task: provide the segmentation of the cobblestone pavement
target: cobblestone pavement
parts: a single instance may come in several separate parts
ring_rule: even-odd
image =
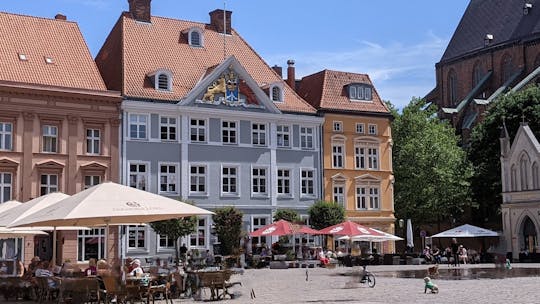
[[[376,275],[376,285],[373,289],[358,283],[357,274],[360,268],[356,267],[351,268],[339,267],[332,269],[319,268],[309,269],[302,268],[288,269],[248,269],[241,275],[233,275],[232,280],[241,282],[243,286],[236,286],[232,288],[236,298],[223,301],[229,303],[416,303],[540,303],[540,276],[527,277],[475,279],[466,279],[467,273],[487,269],[486,273],[494,273],[493,277],[510,275],[512,271],[518,271],[522,268],[534,268],[536,272],[540,272],[540,264],[513,264],[513,270],[500,269],[496,270],[493,264],[477,264],[475,265],[463,265],[457,270],[441,264],[440,270],[441,274],[449,270],[458,275],[451,280],[433,278],[441,291],[437,294],[424,293],[424,284],[422,278],[402,278],[394,277],[401,271],[405,270],[422,272],[427,271],[428,265],[370,266],[369,270]],[[192,299],[176,299],[173,303],[195,303],[200,302]],[[210,291],[202,291],[202,298],[208,300],[210,296]],[[20,303],[35,303],[31,302],[15,301],[17,302],[2,302],[7,304]],[[155,303],[165,304],[164,300]]]

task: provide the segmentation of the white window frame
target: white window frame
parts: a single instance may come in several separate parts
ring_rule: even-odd
[[[59,183],[60,185],[59,177],[60,179],[59,174],[40,174],[40,195],[45,195],[51,193],[60,191],[59,190]],[[56,180],[56,184],[53,183],[52,178],[53,176]],[[47,177],[45,183],[43,183],[43,177]]]
[[[345,168],[345,144],[341,142],[333,142],[332,145],[332,168],[336,168],[338,169]]]
[[[101,153],[101,129],[97,128],[86,128],[86,154],[91,155],[100,155]],[[90,131],[90,136],[89,134]],[[97,131],[97,136],[96,134]]]
[[[191,47],[195,47],[199,48],[200,47],[204,47],[204,38],[203,31],[199,28],[195,27],[195,28],[190,29],[188,33],[188,43]],[[199,36],[199,42],[198,44],[194,44],[193,41],[193,33],[197,33]]]
[[[346,208],[346,193],[345,182],[333,182],[332,187],[332,195],[333,201],[344,208]],[[337,194],[336,189],[341,187],[342,191],[343,192]]]
[[[169,251],[174,250],[175,246],[175,244],[178,240],[173,239],[167,236],[158,234],[156,232],[156,239],[157,251],[160,252],[165,251]],[[161,241],[162,243],[162,239],[166,244],[172,243],[172,245],[168,246],[162,246]]]
[[[267,135],[267,131],[268,127],[266,123],[251,123],[251,141],[253,146],[267,146],[268,144]]]
[[[132,140],[148,140],[149,127],[148,129],[149,123],[149,115],[147,114],[133,113],[129,113],[128,128],[129,138]],[[132,134],[132,125],[136,128],[135,134]],[[141,133],[143,133],[143,137],[140,137]]]
[[[352,84],[350,85],[349,86],[349,98],[351,101],[370,102],[372,101],[372,88],[370,85],[366,84]]]
[[[189,123],[189,136],[190,142],[195,143],[204,143],[208,141],[208,120],[203,118],[199,118],[191,117]],[[195,140],[192,138],[194,130],[197,138]],[[204,125],[200,125],[200,121],[204,123]],[[203,140],[198,139],[202,136],[203,136]],[[195,120],[196,124],[193,124]]]
[[[343,131],[343,122],[341,121],[333,121],[333,131],[336,132],[342,133]]]
[[[158,193],[165,195],[179,195],[179,163],[162,162],[158,162],[159,170],[159,180],[158,178],[159,184]],[[167,190],[163,191],[162,188],[162,180],[163,176],[166,180],[165,182]],[[170,185],[174,185],[175,191],[169,191],[168,189]],[[162,166],[165,166],[167,168],[167,172],[162,172]],[[172,166],[176,172],[170,173],[169,171]]]
[[[277,173],[276,186],[277,196],[279,197],[292,198],[293,196],[293,170],[290,168],[286,168],[282,167],[277,169]],[[286,173],[284,172],[288,172],[288,177],[283,174],[280,177],[280,173]],[[288,191],[284,191],[287,189],[288,187]]]
[[[315,128],[311,127],[300,126],[299,131],[300,129],[300,143],[301,149],[305,149],[310,150],[314,149],[315,145],[314,141],[315,137]],[[311,141],[308,140],[311,139]],[[312,142],[311,143],[311,144],[308,143]],[[310,132],[307,131],[309,130]]]
[[[161,141],[170,142],[177,141],[178,137],[178,117],[172,116],[160,116],[159,119],[160,125],[159,129],[160,135],[160,139]],[[172,123],[171,120],[175,120]],[[162,137],[165,135],[165,138]],[[165,132],[164,130],[165,127]]]
[[[316,195],[316,170],[313,168],[300,168],[300,196],[306,198],[314,198]],[[311,177],[307,176],[308,175],[304,176],[304,173],[308,173],[310,172],[311,173]],[[311,188],[311,193],[309,192],[309,188]]]
[[[140,190],[149,191],[150,185],[150,163],[141,161],[129,161],[128,164],[128,182],[129,182],[128,186],[135,188]],[[145,166],[145,172],[140,172],[140,166]],[[137,170],[132,172],[131,166],[137,166]],[[135,187],[133,187],[132,176],[135,176]],[[139,187],[140,183],[144,183],[144,189]]]
[[[221,120],[221,140],[223,144],[228,145],[234,145],[238,144],[239,132],[239,123],[238,121],[230,120]],[[231,127],[231,124],[234,124],[234,127]],[[227,124],[226,126],[223,124]],[[231,138],[233,139],[235,140],[231,140]]]
[[[363,123],[356,123],[356,133],[359,134],[365,134],[365,124]]]
[[[126,242],[127,240],[127,245],[126,247],[128,251],[147,251],[148,249],[148,226],[146,225],[128,225],[126,229],[127,229],[127,235]],[[135,235],[135,240],[134,238],[135,246],[130,246],[130,241],[131,237],[130,235],[131,231],[134,231]],[[142,240],[143,242],[143,246],[139,246],[139,232],[143,232],[143,236]]]
[[[208,241],[208,227],[207,229],[208,218],[206,217],[198,217],[198,220],[196,226],[196,232],[189,235],[189,247],[191,248],[195,248],[202,249],[206,248]],[[201,238],[199,237],[202,232],[202,239],[204,243],[202,245],[200,242]],[[195,239],[195,245],[193,242]]]
[[[105,248],[104,244],[105,242],[105,228],[93,228],[89,230],[78,230],[77,237],[77,262],[85,262],[89,260],[83,258],[87,255],[85,254],[86,248],[86,240],[89,240],[97,238],[98,250],[96,260],[104,258]],[[79,256],[82,251],[83,256]],[[82,242],[82,248],[79,247]]]
[[[375,124],[368,124],[368,135],[377,135],[378,131],[377,133],[377,125]]]
[[[268,188],[269,172],[269,168],[265,166],[252,166],[251,171],[251,197],[268,197]],[[264,175],[260,175],[260,170],[264,170]],[[264,187],[264,191],[261,191],[261,187]],[[257,174],[253,171],[257,170]]]
[[[204,164],[194,163],[190,163],[189,168],[189,195],[195,195],[204,196],[208,195],[208,166]],[[204,188],[204,191],[198,191],[201,185],[200,180],[201,182],[201,178],[204,183],[202,184]],[[199,171],[199,168],[204,168],[204,172],[202,175]],[[192,173],[192,168],[197,168],[196,173]],[[197,191],[192,191],[192,186],[196,187]],[[196,182],[195,184],[191,182],[195,178]]]
[[[221,192],[221,196],[236,197],[240,196],[240,185],[239,181],[240,177],[239,178],[240,172],[240,166],[236,164],[222,164],[220,173],[221,181],[220,186]],[[224,169],[235,169],[235,174],[228,173],[224,174]],[[224,187],[226,186],[224,182],[225,178],[228,180],[227,185],[228,190],[224,192]],[[232,178],[235,180],[234,184],[230,182]],[[231,191],[233,185],[236,191]]]
[[[371,137],[364,136],[355,139],[354,143],[355,163],[355,169],[360,170],[379,170],[380,166],[380,144],[379,140]]]
[[[372,101],[373,100],[372,93],[372,88],[370,87],[365,87],[364,90],[364,100],[368,101]]]
[[[289,125],[284,125],[280,124],[282,125],[276,125],[276,139],[277,147],[282,148],[290,148],[291,146],[291,126]],[[287,129],[286,131],[284,130]]]
[[[101,182],[102,177],[99,175],[85,175],[84,178],[84,189],[87,189],[96,185],[100,184]]]
[[[377,147],[368,147],[367,150],[367,168],[370,170],[379,170],[379,148]]]
[[[270,86],[269,91],[270,99],[274,102],[283,102],[284,100],[283,87],[279,84],[275,84]],[[277,93],[276,91],[277,89]]]
[[[0,121],[0,150],[3,151],[9,151],[13,150],[13,123],[9,122]]]
[[[42,128],[42,152],[47,153],[58,153],[58,144],[59,132],[59,128],[57,125],[47,124],[43,124],[41,130]]]
[[[380,182],[367,182],[361,181],[356,183],[355,194],[355,198],[356,202],[355,207],[358,210],[381,210],[381,191]]]
[[[355,144],[354,150],[355,152],[355,169],[365,169],[366,167],[366,145],[362,144]]]
[[[0,203],[2,203],[11,200],[13,196],[13,174],[10,172],[0,172]],[[9,193],[9,197],[6,197],[5,193]],[[9,177],[9,182],[6,182],[7,178],[8,175]]]
[[[251,232],[255,231],[266,225],[270,224],[272,221],[270,217],[265,215],[253,215],[251,219]],[[262,237],[253,237],[251,241],[252,241],[252,246],[257,246],[262,245],[262,243],[269,245],[268,241],[268,237],[264,236],[260,236]],[[264,223],[262,223],[262,220],[264,220]],[[258,222],[257,224],[254,222]]]

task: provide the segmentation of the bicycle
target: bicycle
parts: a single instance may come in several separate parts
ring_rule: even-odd
[[[375,287],[376,281],[374,274],[366,270],[367,266],[368,265],[362,265],[363,269],[363,275],[361,276],[360,283],[362,284],[366,284],[369,286],[367,287],[373,288]]]

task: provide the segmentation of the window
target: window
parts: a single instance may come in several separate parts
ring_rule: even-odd
[[[341,144],[333,144],[332,147],[332,167],[335,168],[343,168],[344,166],[344,146]]]
[[[205,142],[206,140],[206,121],[203,119],[191,119],[190,122],[190,138],[192,142]]]
[[[371,86],[368,85],[370,84],[352,84],[350,85],[349,86],[349,98],[350,100],[361,101],[371,101],[372,99],[372,90]]]
[[[534,164],[533,162],[532,170],[533,188],[534,190],[540,189],[540,183],[539,176],[540,178],[539,171],[539,167],[537,162],[535,162]]]
[[[517,171],[514,164],[513,166],[512,164],[511,169],[511,177],[510,175],[511,183],[511,191],[517,191]]]
[[[160,134],[161,140],[166,141],[175,141],[177,138],[177,119],[174,117],[161,117],[160,120]]]
[[[57,153],[58,151],[57,143],[58,137],[58,128],[57,126],[49,125],[43,125],[42,130],[43,141],[42,144],[43,145],[42,150],[44,152]]]
[[[159,74],[157,79],[158,79],[157,87],[161,90],[170,90],[169,83],[169,79],[168,75],[164,74]]]
[[[375,170],[379,169],[379,163],[378,142],[359,141],[355,143],[355,169],[366,169]]]
[[[270,91],[271,93],[271,97],[272,101],[276,102],[280,102],[283,101],[282,94],[282,90],[279,86],[275,85],[276,86],[272,86]]]
[[[341,121],[334,121],[333,124],[333,128],[334,132],[343,132],[343,125]]]
[[[0,122],[0,150],[12,150],[12,144],[13,132],[12,134],[13,125],[10,123],[4,122]]]
[[[238,178],[238,169],[239,168],[235,167],[224,166],[223,168],[222,166],[222,194],[225,195],[238,195],[238,190],[237,186]]]
[[[477,62],[474,67],[473,70],[473,77],[472,75],[473,81],[473,87],[475,87],[480,81],[482,79],[483,73],[481,64],[478,62]]]
[[[379,186],[359,185],[356,188],[356,205],[357,209],[364,210],[376,210],[380,209],[379,202]]]
[[[309,127],[300,127],[300,136],[301,148],[304,149],[312,149],[314,148],[313,143],[314,133],[314,129]]]
[[[85,176],[84,179],[84,189],[88,189],[88,188],[92,187],[101,183],[101,176]]]
[[[252,231],[255,231],[269,223],[268,219],[265,217],[253,217],[252,222]],[[267,237],[253,237],[252,240],[252,246],[262,245],[262,243],[264,243],[268,244],[267,239]]]
[[[529,186],[528,177],[529,173],[528,170],[530,166],[529,164],[529,160],[528,155],[524,154],[521,156],[520,163],[520,176],[521,190],[529,190]]]
[[[339,206],[346,207],[345,204],[345,192],[344,190],[345,186],[340,184],[334,184],[333,189],[333,201],[337,203]]]
[[[314,191],[315,183],[315,179],[314,175],[315,171],[312,169],[301,169],[301,194],[302,196],[306,196],[313,197],[315,194],[315,189]]]
[[[448,75],[448,99],[450,103],[450,105],[454,106],[457,101],[457,77],[454,71],[455,70],[451,70]]]
[[[201,194],[205,195],[207,190],[206,189],[206,166],[192,165],[190,167],[190,194]]]
[[[146,226],[142,225],[129,225],[128,228],[128,249],[135,250],[145,250],[146,248]]]
[[[0,203],[2,203],[11,200],[12,196],[12,173],[0,172]]]
[[[252,126],[252,143],[253,145],[264,146],[266,145],[266,125],[264,124],[253,123]]]
[[[189,45],[193,47],[202,47],[203,45],[203,36],[201,30],[197,28],[196,28],[189,30],[188,37]]]
[[[206,245],[206,219],[202,218],[198,218],[198,224],[196,228],[196,232],[190,235],[190,247],[205,247]]]
[[[177,175],[178,170],[176,165],[164,164],[160,164],[159,180],[160,182],[160,193],[173,194],[178,194]]]
[[[502,62],[501,63],[501,72],[502,70],[501,77],[501,84],[504,84],[512,75],[513,71],[513,67],[512,58],[510,55],[506,54],[503,58]]]
[[[88,128],[90,129],[86,129],[86,150],[87,154],[91,154],[98,155],[100,154],[100,142],[101,144],[100,135],[100,130],[98,129],[94,129]]]
[[[129,175],[129,186],[135,188],[142,190],[147,190],[147,176],[148,172],[146,164],[135,164],[133,163],[129,165],[130,170]]]
[[[356,133],[360,134],[364,134],[365,132],[365,124],[363,123],[357,123],[356,126]]]
[[[166,236],[158,235],[159,248],[164,249],[174,249],[176,240],[172,238]]]
[[[280,147],[290,147],[290,127],[285,125],[278,125],[277,128],[277,146]]]
[[[147,115],[137,114],[130,114],[129,116],[129,120],[130,138],[133,139],[146,139],[147,137],[146,132],[147,134]]]
[[[369,124],[368,127],[368,134],[371,135],[377,135],[377,125],[375,124]]]
[[[237,123],[233,121],[222,121],[222,142],[225,144],[236,144],[237,142]]]
[[[277,194],[283,196],[291,196],[291,177],[290,172],[292,172],[288,169],[278,169],[277,174]]]
[[[265,168],[252,168],[252,195],[255,196],[266,196],[267,194],[267,169]]]
[[[40,195],[45,195],[50,193],[59,191],[58,188],[58,175],[52,174],[42,174],[40,180]]]
[[[78,230],[78,235],[77,239],[78,243],[78,251],[77,260],[81,262],[86,261],[92,258],[98,260],[104,258],[105,247],[104,244],[105,236],[105,228],[95,228],[97,229],[83,230]]]

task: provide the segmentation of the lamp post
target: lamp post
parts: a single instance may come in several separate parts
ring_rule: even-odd
[[[402,236],[405,238],[406,238],[404,228],[404,219],[400,219],[398,220],[398,224],[399,226],[401,231],[400,231]]]

